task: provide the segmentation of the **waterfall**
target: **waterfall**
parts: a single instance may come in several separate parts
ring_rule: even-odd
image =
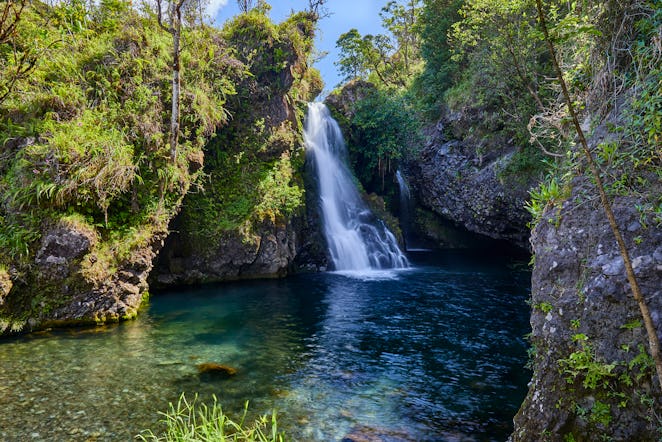
[[[402,201],[407,202],[408,205],[411,197],[410,194],[410,190],[405,180],[400,171],[401,170],[397,170],[396,173],[396,177],[399,187],[400,194],[402,199],[404,200]]]
[[[324,225],[324,230],[335,271],[403,268],[408,267],[408,261],[398,247],[395,237],[382,222],[375,217],[362,200],[351,175],[345,163],[347,154],[340,128],[323,103],[309,103],[304,133],[306,148],[314,164],[319,184],[319,193]]]
[[[403,234],[403,237],[406,251],[409,247],[410,219],[410,214],[412,210],[412,204],[410,190],[405,179],[399,169],[396,172],[396,178],[399,186],[400,204],[400,217]]]

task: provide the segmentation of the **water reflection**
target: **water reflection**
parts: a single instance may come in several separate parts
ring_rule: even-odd
[[[265,413],[277,407],[283,426],[296,441],[337,441],[346,436],[392,440],[457,440],[502,441],[508,436],[513,415],[524,395],[529,374],[524,369],[526,346],[522,336],[528,331],[528,313],[526,305],[527,275],[505,267],[502,261],[480,262],[473,258],[445,255],[441,266],[421,265],[415,269],[371,277],[337,274],[305,275],[285,280],[226,284],[159,294],[138,321],[84,331],[54,332],[0,341],[0,440],[129,440],[142,429],[154,426],[161,411],[183,391],[206,398],[217,395],[225,410],[238,412],[248,398],[255,413]],[[238,374],[226,380],[199,376],[196,365],[213,361],[237,368]]]

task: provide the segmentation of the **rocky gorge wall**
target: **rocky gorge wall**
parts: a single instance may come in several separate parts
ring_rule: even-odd
[[[527,397],[515,420],[514,441],[552,440],[578,440],[652,441],[660,438],[660,395],[638,306],[631,294],[626,278],[623,262],[604,214],[595,197],[586,201],[586,195],[594,195],[595,190],[588,179],[577,179],[573,184],[572,196],[559,207],[549,210],[533,232],[531,242],[536,256],[532,279],[532,331],[531,340],[535,353],[533,364],[534,374]],[[639,201],[632,198],[618,198],[614,203],[614,212],[629,247],[634,269],[658,330],[662,329],[662,237],[659,228],[643,225],[636,207]],[[662,189],[659,183],[650,191],[659,193]]]
[[[471,128],[481,118],[479,113],[468,109],[457,112],[447,112],[437,124],[427,129],[425,144],[420,153],[420,158],[408,168],[414,190],[421,205],[441,217],[472,232],[492,238],[506,240],[522,248],[528,248],[529,229],[527,224],[531,219],[525,208],[525,202],[528,197],[528,189],[535,185],[536,180],[529,177],[519,180],[515,177],[506,176],[505,172],[517,149],[509,140],[501,139],[490,140],[488,145],[471,134]]]
[[[550,201],[532,232],[531,241],[535,262],[532,274],[531,323],[532,367],[534,371],[527,396],[515,420],[514,441],[656,441],[662,439],[662,396],[639,307],[633,296],[626,277],[624,264],[592,178],[581,172],[562,190],[563,196],[557,201]],[[659,169],[654,166],[632,171],[642,185],[633,190],[610,191],[614,214],[627,246],[635,274],[651,314],[658,337],[662,336],[662,220],[654,208],[662,192]],[[594,131],[589,140],[590,147],[598,153],[605,147],[623,142],[611,128],[622,124],[625,108],[615,109]],[[624,172],[607,168],[607,186],[614,186],[612,179]]]

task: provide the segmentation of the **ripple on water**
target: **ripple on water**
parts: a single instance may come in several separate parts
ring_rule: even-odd
[[[331,273],[299,276],[280,281],[251,282],[203,287],[155,295],[147,312],[134,322],[79,331],[54,332],[0,340],[0,441],[98,440],[103,441],[129,440],[142,429],[156,426],[160,412],[184,390],[190,395],[198,393],[203,400],[218,396],[226,411],[238,413],[249,398],[254,413],[265,413],[277,407],[282,425],[296,441],[325,441],[382,436],[382,440],[458,440],[503,441],[510,430],[512,418],[525,392],[528,373],[522,368],[526,360],[526,347],[522,336],[528,332],[525,279],[500,263],[471,262],[446,256],[443,265],[357,275]],[[231,378],[200,377],[197,366],[211,361],[238,369]]]

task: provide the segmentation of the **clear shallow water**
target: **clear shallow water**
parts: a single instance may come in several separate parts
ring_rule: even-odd
[[[154,295],[150,306],[136,321],[88,330],[50,332],[0,341],[0,441],[47,440],[129,440],[142,429],[155,426],[161,411],[183,391],[208,399],[215,393],[228,413],[238,413],[247,399],[254,413],[266,413],[276,407],[281,425],[295,441],[339,441],[349,435],[378,436],[387,441],[504,441],[511,430],[512,418],[525,394],[530,373],[525,370],[528,323],[528,273],[509,268],[507,259],[471,256],[468,252],[450,252],[440,255],[414,254],[414,269],[368,274],[325,274],[303,275],[276,281],[245,282],[179,290]],[[230,379],[216,379],[197,375],[197,363],[218,362],[238,368],[238,374]]]

